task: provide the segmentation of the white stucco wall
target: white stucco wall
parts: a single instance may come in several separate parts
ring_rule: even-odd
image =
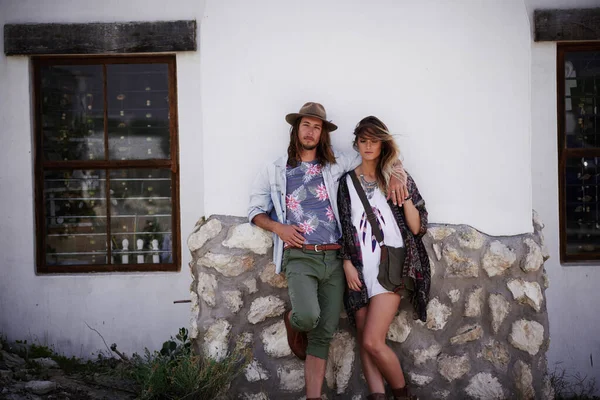
[[[600,382],[600,322],[597,307],[600,302],[600,292],[597,287],[600,280],[600,263],[561,265],[559,251],[557,119],[556,54],[556,43],[532,43],[532,162],[533,206],[545,224],[544,234],[551,258],[544,264],[550,280],[550,288],[546,291],[550,330],[550,346],[548,354],[548,365],[551,372],[555,367],[566,370],[569,375],[579,374]],[[530,16],[536,8],[599,7],[598,0],[559,1],[555,0],[526,0]]]
[[[3,144],[0,148],[0,323],[0,330],[12,339],[34,338],[57,346],[64,353],[84,356],[104,347],[101,340],[85,323],[99,330],[108,342],[127,352],[157,347],[180,326],[188,326],[189,306],[172,304],[172,300],[188,298],[188,252],[184,242],[199,216],[215,214],[245,215],[250,184],[261,164],[282,154],[288,143],[288,127],[282,118],[308,100],[323,102],[340,129],[332,135],[335,147],[349,150],[353,125],[367,114],[379,115],[398,136],[407,168],[419,183],[433,222],[466,223],[492,235],[509,235],[531,231],[530,72],[530,38],[525,6],[521,0],[474,2],[376,0],[371,2],[244,0],[173,1],[168,4],[155,0],[85,2],[76,1],[0,0],[0,23],[69,22],[192,19],[198,20],[200,52],[177,54],[181,183],[182,269],[181,273],[151,273],[36,276],[34,269],[34,229],[32,147],[29,62],[26,57],[4,57],[0,42],[0,134]]]
[[[531,231],[531,190],[530,171],[530,117],[529,96],[530,44],[529,27],[523,1],[348,1],[344,2],[309,0],[300,1],[208,1],[201,29],[202,55],[201,59],[202,95],[204,120],[206,213],[245,215],[248,189],[260,165],[285,153],[289,137],[284,115],[298,110],[305,101],[320,101],[327,108],[329,115],[340,127],[331,137],[337,148],[350,149],[351,130],[361,118],[370,114],[378,115],[398,137],[407,168],[414,176],[427,202],[431,221],[469,224],[491,235],[508,235]],[[223,166],[223,158],[234,161]]]
[[[89,356],[91,352],[106,349],[97,333],[87,328],[86,323],[101,332],[108,344],[117,343],[119,349],[129,354],[133,351],[143,351],[145,346],[155,350],[182,326],[189,326],[189,304],[173,304],[174,300],[189,298],[190,273],[187,264],[191,260],[185,241],[198,218],[204,214],[203,206],[202,113],[199,94],[201,90],[199,76],[200,52],[177,54],[181,182],[181,222],[183,241],[181,273],[125,273],[36,276],[34,268],[34,232],[32,134],[30,106],[30,78],[28,57],[4,57],[3,40],[0,45],[0,137],[2,141],[0,148],[0,242],[0,332],[12,339],[36,339],[43,343],[51,344],[68,355]],[[166,7],[164,2],[153,0],[85,2],[74,0],[55,2],[28,0],[0,0],[0,27],[7,23],[44,22],[98,22],[191,19],[201,20],[205,1],[187,1]]]

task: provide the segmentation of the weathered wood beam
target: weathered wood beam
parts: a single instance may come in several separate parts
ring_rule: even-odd
[[[197,49],[195,20],[174,21],[107,23],[47,24],[5,24],[4,29],[4,51],[6,55],[46,55],[69,54],[109,54],[132,53],[154,53],[184,51],[193,51]]]
[[[590,8],[586,9],[568,9],[534,10],[535,33],[534,38],[535,41],[571,41],[594,40],[600,40],[600,8]]]

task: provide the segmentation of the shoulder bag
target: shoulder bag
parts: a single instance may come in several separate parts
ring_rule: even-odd
[[[378,277],[379,283],[386,289],[392,291],[396,291],[404,287],[402,275],[405,257],[405,247],[391,247],[384,244],[382,232],[361,184],[359,181],[355,171],[351,171],[350,175],[355,188],[366,212],[368,220],[371,226],[373,234],[379,244],[381,250]]]

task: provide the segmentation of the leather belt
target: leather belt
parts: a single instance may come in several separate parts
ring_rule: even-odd
[[[331,243],[333,244],[304,244],[301,249],[305,251],[310,251],[319,252],[331,250],[339,250],[341,247],[341,245],[336,243]]]

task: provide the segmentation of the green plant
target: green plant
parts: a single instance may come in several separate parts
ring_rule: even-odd
[[[572,374],[568,373],[558,362],[550,376],[550,381],[555,393],[555,400],[600,400],[600,397],[595,396],[596,390],[596,382],[595,378],[587,379],[589,378],[578,373]]]
[[[50,357],[54,355],[54,351],[48,347],[46,346],[33,344],[29,347],[28,356],[31,358],[37,358]]]
[[[210,399],[224,393],[230,384],[243,370],[250,358],[247,350],[236,349],[222,361],[216,361],[194,354],[188,336],[187,329],[181,328],[175,338],[163,343],[161,350],[151,353],[146,349],[144,358],[134,353],[131,361],[132,365],[132,376],[140,386],[140,399]]]

